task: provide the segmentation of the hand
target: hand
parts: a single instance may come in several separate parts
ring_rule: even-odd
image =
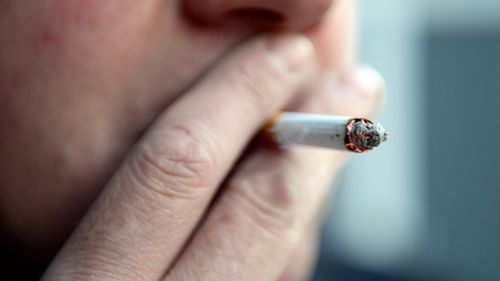
[[[367,69],[353,70],[340,79],[322,73],[323,80],[313,88],[301,91],[302,87],[318,76],[317,55],[312,43],[306,37],[297,35],[261,36],[251,40],[232,52],[186,93],[163,112],[128,156],[46,272],[43,280],[277,280],[300,280],[308,276],[313,255],[311,249],[315,244],[320,208],[327,196],[330,179],[342,164],[344,153],[307,148],[296,148],[280,152],[257,148],[251,151],[234,170],[234,164],[267,117],[287,106],[291,110],[320,113],[367,116],[373,113],[380,98],[381,82],[379,76]]]
[[[3,0],[5,8],[0,11],[0,85],[0,240],[13,248],[25,264],[27,259],[41,267],[45,267],[65,241],[133,146],[154,120],[205,73],[233,48],[243,43],[248,36],[262,30],[259,22],[253,22],[261,14],[226,17],[227,12],[248,8],[263,7],[282,16],[276,23],[287,23],[278,30],[303,30],[313,21],[316,25],[303,31],[313,40],[321,66],[341,74],[352,65],[352,20],[355,8],[354,0],[290,0],[294,5],[283,5],[283,0],[237,0],[229,1],[207,0],[116,0],[100,1],[78,0],[45,0],[31,1]],[[219,22],[214,26],[193,24],[193,20]],[[191,6],[192,15],[178,8],[181,3]]]

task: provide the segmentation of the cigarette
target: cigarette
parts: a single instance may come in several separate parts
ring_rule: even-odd
[[[283,148],[295,145],[301,145],[319,147],[337,150],[351,151],[357,153],[367,152],[378,146],[383,142],[387,141],[388,137],[388,132],[382,127],[380,123],[375,124],[367,119],[342,116],[319,115],[287,112],[282,112],[277,115],[268,123],[264,129],[264,135],[274,143]]]

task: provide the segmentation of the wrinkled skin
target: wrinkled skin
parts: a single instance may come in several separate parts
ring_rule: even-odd
[[[230,50],[246,41],[255,31],[263,29],[305,31],[314,44],[322,69],[342,73],[352,65],[352,25],[353,1],[345,0],[332,3],[322,0],[266,1],[262,0],[202,1],[146,0],[142,1],[122,0],[53,0],[31,1],[6,0],[0,3],[0,133],[0,219],[2,231],[16,243],[16,247],[45,263],[54,254],[74,228],[130,149],[155,118]],[[232,12],[260,6],[278,14],[279,18],[260,13],[251,9],[250,13]]]

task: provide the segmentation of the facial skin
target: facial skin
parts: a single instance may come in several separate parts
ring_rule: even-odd
[[[161,113],[233,49],[243,45],[259,30],[305,32],[313,43],[319,67],[316,76],[327,71],[341,75],[352,67],[352,18],[354,3],[349,0],[339,0],[332,4],[326,0],[224,0],[187,1],[161,0],[134,1],[130,0],[57,0],[27,1],[7,0],[0,3],[0,90],[0,228],[22,249],[43,260],[50,259],[72,231],[128,153],[141,136]],[[366,101],[366,108],[372,108],[373,98]]]

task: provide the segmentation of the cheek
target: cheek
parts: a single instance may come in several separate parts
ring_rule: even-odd
[[[125,105],[129,78],[140,63],[148,37],[155,35],[148,31],[152,28],[158,5],[168,1],[96,0],[40,0],[34,1],[0,0],[0,42],[4,42],[0,48],[0,136],[9,136],[0,140],[0,201],[2,220],[12,232],[22,240],[38,243],[43,247],[61,239],[61,235],[68,232],[73,225],[73,219],[78,218],[124,154],[125,149],[133,139],[135,132],[130,133],[119,130],[116,120],[124,120],[115,116]],[[53,225],[49,227],[42,222],[52,221]]]
[[[338,0],[327,13],[323,22],[309,31],[309,35],[317,50],[321,63],[324,68],[338,73],[342,73],[351,68],[354,60],[355,14],[355,0]]]
[[[0,93],[5,95],[0,104],[0,135],[11,136],[0,140],[0,207],[5,208],[7,228],[24,242],[31,243],[33,248],[54,250],[73,226],[140,134],[165,106],[228,49],[247,34],[238,30],[212,32],[192,26],[183,21],[176,0],[42,0],[34,1],[0,0],[0,42],[7,42],[0,49]],[[54,222],[50,227],[46,225],[47,220]],[[7,9],[3,9],[2,3],[7,3]]]

